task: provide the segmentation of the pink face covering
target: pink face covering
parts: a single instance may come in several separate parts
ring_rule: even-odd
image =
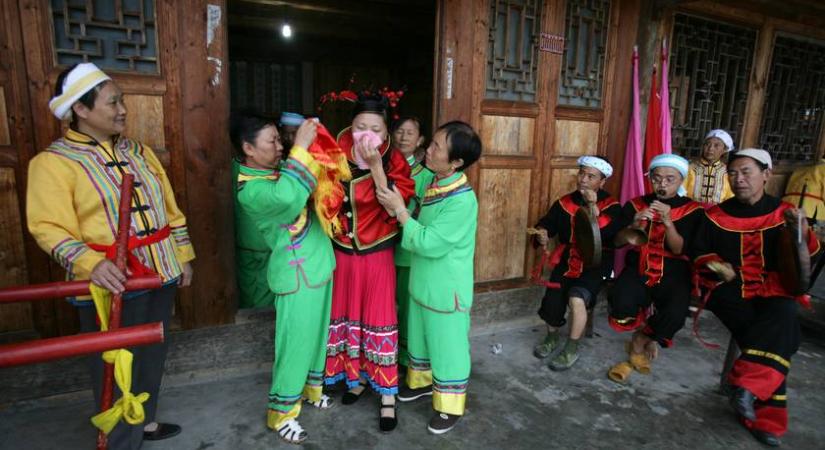
[[[355,131],[352,133],[353,137],[353,144],[360,142],[369,148],[377,148],[381,145],[383,140],[381,138],[378,134],[370,130],[365,130],[363,131]],[[358,167],[362,170],[370,168],[359,152],[355,150],[353,145],[353,156]]]

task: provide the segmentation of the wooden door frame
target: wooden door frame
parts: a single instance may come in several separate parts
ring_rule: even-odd
[[[237,305],[234,269],[234,248],[231,240],[219,237],[234,236],[233,207],[230,170],[231,148],[226,129],[229,116],[227,23],[226,0],[156,0],[155,7],[159,74],[136,74],[107,71],[125,93],[162,96],[165,146],[156,149],[159,157],[167,166],[178,204],[187,216],[190,236],[196,248],[196,274],[192,287],[181,291],[177,303],[177,316],[185,329],[232,322]],[[16,66],[25,86],[20,92],[27,97],[28,115],[38,121],[31,120],[29,145],[21,162],[20,179],[25,181],[25,169],[29,159],[61,135],[61,124],[54,119],[48,107],[56,77],[62,69],[56,62],[52,47],[54,42],[49,3],[44,0],[14,0],[18,15],[7,22],[14,28],[19,24],[24,63]],[[65,334],[76,330],[73,307],[60,300],[35,303],[35,326],[44,335]],[[30,283],[50,281],[58,272],[58,268],[34,242],[29,234],[25,233]],[[207,13],[208,7],[219,8],[222,17],[215,25],[212,42],[206,43]],[[25,191],[21,189],[21,210],[25,209]],[[199,194],[189,196],[190,190]]]

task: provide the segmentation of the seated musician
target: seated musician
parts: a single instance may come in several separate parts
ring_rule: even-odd
[[[791,358],[801,343],[797,301],[806,302],[806,297],[793,298],[792,289],[780,283],[780,270],[796,264],[780,261],[778,244],[783,225],[791,227],[793,236],[800,236],[811,255],[819,253],[819,244],[799,210],[765,193],[765,187],[771,173],[772,163],[769,153],[758,149],[745,149],[732,154],[728,167],[728,175],[735,197],[707,210],[705,220],[696,240],[695,263],[705,285],[711,288],[706,305],[731,332],[742,352],[727,377],[731,393],[730,404],[740,420],[761,443],[778,447],[780,436],[787,431],[786,382]]]
[[[651,159],[649,175],[655,193],[635,198],[625,204],[622,211],[622,223],[626,228],[616,234],[616,248],[629,244],[634,246],[627,252],[625,268],[619,276],[609,299],[609,324],[618,332],[633,331],[632,339],[626,347],[629,359],[612,367],[607,374],[610,380],[625,384],[634,369],[643,374],[650,374],[652,360],[657,359],[659,347],[670,347],[674,335],[684,324],[690,301],[691,281],[690,261],[685,254],[701,221],[702,205],[678,193],[688,170],[688,161],[678,155],[664,154]]]
[[[559,259],[550,276],[550,282],[555,286],[547,288],[538,314],[547,324],[547,334],[543,342],[535,346],[534,355],[539,358],[546,358],[555,353],[549,364],[550,369],[559,371],[569,369],[578,359],[578,343],[587,322],[587,309],[594,306],[603,279],[611,274],[613,261],[612,250],[601,257],[602,265],[592,268],[584,268],[583,256],[576,245],[573,233],[573,218],[579,208],[594,206],[601,233],[602,242],[611,242],[618,228],[620,204],[602,189],[613,168],[607,160],[598,156],[582,156],[578,160],[577,190],[565,195],[554,202],[549,211],[537,224],[536,242],[546,247],[550,237],[557,236],[559,242],[551,260]],[[569,337],[564,346],[558,330],[566,323],[565,314],[569,305],[571,311]]]

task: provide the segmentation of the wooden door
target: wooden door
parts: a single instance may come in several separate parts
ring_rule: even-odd
[[[573,189],[577,170],[576,159],[583,154],[612,155],[616,172],[620,174],[626,129],[628,92],[614,86],[629,81],[630,56],[637,26],[638,0],[591,1],[575,0],[489,0],[476,2],[444,1],[439,12],[436,75],[438,89],[435,107],[437,123],[459,118],[469,122],[480,132],[484,156],[469,172],[480,203],[475,266],[475,275],[479,290],[525,286],[534,257],[525,231],[546,212],[553,200]],[[613,118],[626,121],[622,127],[611,126]]]
[[[26,182],[26,170],[27,164],[34,151],[31,120],[25,81],[25,63],[17,2],[0,2],[0,20],[4,25],[0,30],[0,237],[0,286],[27,284],[30,272],[33,279],[39,276],[37,269],[47,263],[47,256],[43,253],[37,261],[27,261],[27,254],[40,252],[24,229],[23,209],[24,205],[23,188]],[[31,304],[12,304],[0,306],[0,333],[34,328]]]

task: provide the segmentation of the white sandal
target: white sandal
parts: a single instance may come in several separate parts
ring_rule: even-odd
[[[291,444],[301,444],[307,439],[308,435],[307,433],[295,419],[290,419],[283,424],[278,430],[279,436],[285,441]]]
[[[317,402],[310,401],[309,399],[305,399],[306,402],[313,406],[323,410],[329,409],[334,406],[334,400],[330,397],[323,393],[320,398]]]

